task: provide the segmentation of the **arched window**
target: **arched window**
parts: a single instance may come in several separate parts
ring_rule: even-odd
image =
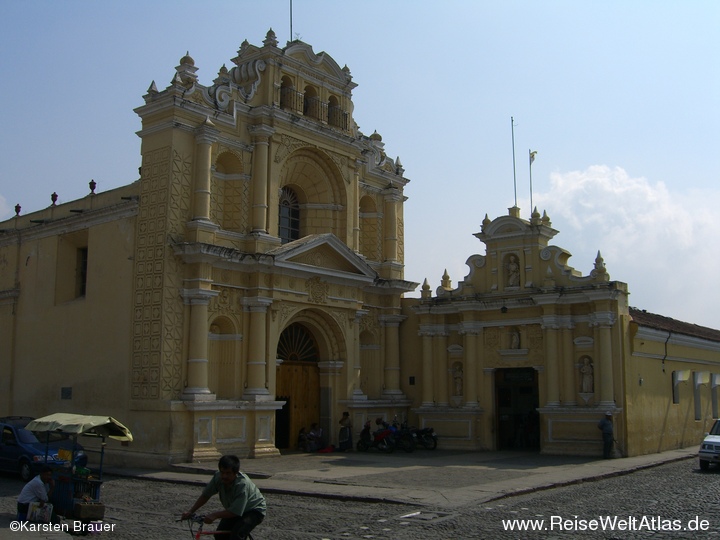
[[[293,190],[284,186],[281,191],[279,202],[279,235],[283,244],[296,240],[300,238],[300,211],[297,197]]]
[[[312,361],[317,362],[319,359],[318,348],[312,335],[302,324],[297,323],[293,323],[283,331],[278,342],[277,357],[287,362],[303,362]]]

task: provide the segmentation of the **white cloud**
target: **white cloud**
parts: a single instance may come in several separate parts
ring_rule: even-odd
[[[670,192],[662,182],[652,183],[645,178],[631,178],[624,169],[604,166],[592,166],[584,170],[552,174],[550,191],[535,195],[536,206],[547,211],[555,228],[561,232],[553,242],[574,254],[569,263],[587,274],[598,249],[602,253],[612,279],[627,282],[631,293],[630,305],[689,322],[720,328],[720,318],[714,307],[720,303],[720,293],[714,283],[712,271],[720,265],[720,251],[716,247],[716,231],[720,230],[720,214],[713,209],[720,197],[720,192],[687,192],[682,194]]]

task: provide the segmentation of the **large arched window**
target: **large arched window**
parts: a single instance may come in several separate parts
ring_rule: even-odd
[[[300,238],[300,210],[297,196],[291,188],[283,187],[281,191],[279,202],[279,235],[283,244],[296,240]]]
[[[277,352],[277,357],[287,362],[303,362],[312,361],[317,362],[319,359],[318,348],[312,335],[302,324],[297,323],[293,323],[282,332],[278,345]]]

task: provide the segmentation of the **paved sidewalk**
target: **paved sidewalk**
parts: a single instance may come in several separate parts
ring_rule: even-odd
[[[323,454],[287,454],[280,457],[241,460],[241,470],[249,475],[263,492],[279,493],[360,500],[394,502],[449,508],[473,502],[481,503],[512,495],[619,475],[677,460],[696,458],[698,446],[649,455],[607,460],[567,456],[553,456],[522,452],[465,452],[441,450],[419,450],[410,454],[399,452],[384,454],[373,451]],[[217,468],[215,462],[177,465],[166,471],[149,471],[133,469],[118,470],[108,469],[106,473],[154,480],[205,484]]]

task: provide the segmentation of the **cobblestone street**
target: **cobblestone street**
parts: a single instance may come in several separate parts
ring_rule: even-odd
[[[701,474],[696,460],[685,460],[613,478],[541,491],[482,504],[472,503],[451,511],[401,504],[373,503],[287,495],[267,494],[269,517],[256,530],[255,538],[279,540],[302,539],[357,539],[380,538],[403,540],[422,538],[455,539],[489,538],[496,539],[534,538],[571,539],[720,538],[720,520],[717,516],[717,494],[720,487],[720,469]],[[102,497],[107,507],[105,523],[115,525],[114,530],[101,536],[114,540],[191,538],[185,526],[173,520],[194,501],[200,491],[197,486],[108,477],[103,486]],[[11,533],[8,527],[22,483],[14,477],[4,476],[0,485],[0,538],[22,538],[22,533]],[[504,531],[504,520],[543,520],[544,532]],[[578,530],[594,526],[592,520],[626,519],[625,530]],[[704,527],[702,520],[707,520],[707,530],[694,531],[684,530],[689,524]],[[662,527],[681,530],[657,530]]]

